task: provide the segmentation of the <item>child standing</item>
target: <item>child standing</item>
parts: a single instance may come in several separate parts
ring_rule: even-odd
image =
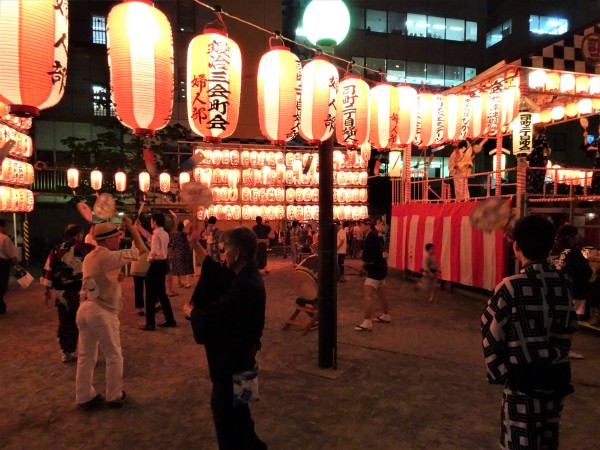
[[[429,302],[433,302],[435,290],[437,285],[437,275],[440,271],[434,254],[435,252],[435,247],[433,243],[428,243],[425,247],[426,255],[424,261],[422,270],[425,289],[429,292]]]

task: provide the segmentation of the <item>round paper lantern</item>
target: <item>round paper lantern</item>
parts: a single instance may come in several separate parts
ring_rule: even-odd
[[[336,116],[336,109],[335,102],[339,78],[337,69],[323,57],[316,57],[303,67],[301,98],[300,134],[310,145],[315,145],[330,138],[333,134]]]
[[[578,101],[577,105],[577,109],[580,114],[591,114],[592,112],[592,100],[590,99],[582,99]]]
[[[505,126],[510,124],[518,114],[519,107],[520,101],[520,89],[514,86],[510,86],[502,91],[501,110],[501,118],[500,122],[501,126]]]
[[[544,109],[546,110],[542,110],[540,114],[540,121],[544,123],[549,123],[552,119],[551,113],[551,109]],[[519,120],[517,119],[516,119],[517,121]]]
[[[575,84],[575,93],[579,94],[582,93],[588,93],[590,84],[590,80],[589,76],[585,75],[581,75],[576,77]]]
[[[369,138],[370,131],[369,88],[368,84],[359,77],[354,75],[347,75],[339,84],[336,102],[337,111],[336,120],[336,138],[338,142],[346,146],[346,148],[357,148],[366,143]]]
[[[410,144],[415,138],[415,134],[417,131],[417,108],[418,96],[417,91],[409,86],[399,86],[395,88],[398,92],[398,99],[399,103],[398,110],[398,138],[396,142],[401,145]]]
[[[65,89],[67,70],[68,38],[68,1],[44,0],[34,1],[2,1],[0,9],[0,53],[2,60],[0,67],[0,100],[7,105],[9,113],[20,116],[39,116],[40,110],[52,107],[60,101]]]
[[[371,143],[367,142],[360,146],[360,152],[362,160],[368,163],[370,159],[371,155]]]
[[[564,112],[566,116],[571,118],[577,116],[578,112],[577,105],[578,104],[573,102],[566,105]]]
[[[439,94],[433,94],[426,92],[418,93],[417,116],[417,124],[415,137],[414,141],[417,146],[429,146],[440,139],[440,132],[443,140],[443,132],[444,120],[443,116],[444,106],[443,96]],[[438,119],[440,112],[443,118],[438,123]]]
[[[486,132],[488,105],[488,101],[489,95],[485,92],[480,95],[472,98],[471,117],[471,121],[469,129],[469,137],[475,139],[482,135]]]
[[[127,188],[127,179],[126,175],[123,171],[119,171],[115,173],[115,186],[116,190],[120,192],[124,192]]]
[[[454,94],[449,94],[444,96],[445,112],[445,136],[447,140],[453,140],[458,135],[460,128],[460,122],[459,105],[458,96]]]
[[[70,188],[73,189],[77,188],[79,184],[79,171],[75,168],[69,168],[67,172],[67,183]]]
[[[263,55],[259,64],[257,80],[259,122],[261,133],[269,139],[275,145],[282,145],[296,137],[299,128],[302,67],[300,60],[287,46],[271,47],[271,51]]]
[[[589,91],[590,95],[596,95],[600,93],[600,76],[595,76],[597,77],[591,77],[590,80]]]
[[[389,83],[379,83],[369,92],[370,114],[370,131],[369,140],[375,147],[381,150],[390,148],[392,144],[396,143],[399,118],[398,116],[399,106],[399,95],[397,89]]]
[[[600,109],[600,98],[594,98],[596,99],[592,99],[592,108],[595,109]]]
[[[558,91],[560,87],[560,76],[556,73],[551,73],[546,73],[546,77],[544,86],[546,91]]]
[[[218,142],[223,138],[230,136],[235,130],[238,122],[241,88],[241,70],[242,64],[239,46],[222,31],[215,29],[206,29],[203,34],[195,37],[190,43],[188,48],[187,71],[187,105],[188,119],[192,130],[201,136],[208,142]]]
[[[186,183],[190,182],[190,176],[189,172],[181,172],[179,176],[179,188],[181,189]]]
[[[124,125],[132,129],[135,135],[152,135],[155,131],[167,125],[171,117],[173,104],[174,75],[173,62],[174,57],[172,32],[167,17],[160,11],[153,7],[150,0],[126,1],[113,7],[108,15],[107,26],[107,44],[112,94],[117,116]]]
[[[545,70],[539,69],[534,71],[529,74],[529,87],[532,89],[540,89],[544,87],[546,82],[546,78],[547,76]]]
[[[572,74],[564,74],[560,75],[560,91],[563,93],[573,93],[575,88],[575,82],[576,84],[575,76]]]
[[[159,184],[161,192],[166,193],[170,191],[171,185],[171,177],[169,173],[165,172],[164,172],[159,175]]]
[[[91,172],[90,177],[90,183],[92,188],[96,191],[100,190],[102,186],[103,177],[102,173],[98,170],[96,169]]]
[[[552,119],[556,121],[561,120],[564,116],[565,112],[565,108],[561,105],[557,105],[553,107],[551,111],[551,115]]]
[[[139,184],[139,190],[142,192],[146,192],[149,190],[150,186],[150,176],[148,172],[145,171],[140,173],[138,178]]]

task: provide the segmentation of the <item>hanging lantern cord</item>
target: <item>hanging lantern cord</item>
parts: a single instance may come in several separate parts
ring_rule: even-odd
[[[214,21],[207,23],[204,29],[217,28],[221,28],[224,33],[227,34],[227,28],[222,16],[222,9],[220,5],[214,5],[216,6],[209,8],[215,13],[216,19]]]
[[[282,46],[285,46],[285,42],[281,35],[279,31],[275,31],[271,37],[269,39],[269,48],[272,49],[274,45],[273,46],[273,41],[280,41]]]
[[[348,62],[345,73],[345,76],[347,76],[351,74],[354,63],[354,61],[353,60]]]

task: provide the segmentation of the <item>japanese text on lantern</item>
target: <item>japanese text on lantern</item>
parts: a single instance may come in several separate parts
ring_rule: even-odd
[[[471,99],[470,97],[464,97],[463,107],[461,121],[461,126],[460,130],[459,139],[465,139],[467,136],[470,124]]]
[[[527,154],[531,152],[532,138],[532,113],[519,113],[519,119],[520,129],[518,132],[518,138],[513,137],[513,142],[516,142],[516,148],[513,143],[513,153],[517,154]]]
[[[582,43],[582,52],[585,59],[588,64],[592,66],[600,66],[600,34],[596,33],[592,33],[585,36]]]
[[[328,105],[328,114],[326,119],[325,124],[328,129],[332,131],[335,125],[336,111],[337,110],[336,105],[336,96],[338,85],[338,81],[337,77],[332,76],[329,80],[329,87],[332,92],[330,96],[330,101]]]
[[[443,142],[445,137],[445,110],[444,97],[441,95],[434,96],[436,115],[435,134],[435,143],[438,144]]]
[[[230,55],[229,57],[230,48],[228,44],[214,40],[208,46],[207,53],[209,56],[209,79],[205,78],[204,74],[194,76],[191,83],[193,87],[198,89],[196,94],[192,102],[192,118],[198,120],[200,124],[208,118],[209,128],[224,130],[229,123],[224,117],[227,113],[227,109],[229,104],[229,79]],[[201,97],[206,87],[207,101],[203,101]]]
[[[357,96],[356,91],[356,86],[352,84],[344,86],[342,94],[343,131],[343,139],[346,144],[354,145],[357,141],[356,136],[356,104],[355,100]]]
[[[58,83],[59,93],[63,93],[66,82],[67,68],[60,60],[66,61],[68,53],[68,37],[67,33],[61,33],[53,46],[60,51],[60,56],[56,55],[60,59],[55,59],[50,71],[46,73],[52,77],[52,84],[55,85]],[[68,16],[67,3],[63,0],[57,0],[53,8],[56,12],[57,16],[62,16],[60,20],[68,20]]]
[[[488,133],[493,134],[497,132],[499,125],[501,110],[501,104],[503,81],[502,79],[497,79],[492,83],[489,96],[488,105],[488,111],[486,127]]]
[[[300,124],[301,100],[302,84],[301,86],[302,72],[302,63],[296,58],[296,105],[294,119],[294,123],[293,127],[287,135],[286,133],[286,138],[295,137],[298,133]]]

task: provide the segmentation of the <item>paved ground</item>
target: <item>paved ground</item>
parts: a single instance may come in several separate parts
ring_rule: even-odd
[[[486,384],[479,339],[479,318],[486,299],[442,291],[434,304],[428,304],[412,282],[404,280],[397,271],[390,274],[387,290],[393,307],[391,325],[376,324],[373,333],[355,332],[352,327],[361,319],[361,278],[351,274],[347,283],[338,286],[338,371],[317,369],[317,331],[302,336],[299,329],[282,330],[282,325],[293,309],[294,295],[290,286],[291,263],[281,258],[269,261],[273,271],[265,277],[268,295],[267,319],[261,355],[261,401],[251,407],[260,437],[275,449],[496,449],[501,388]],[[44,307],[41,287],[37,283],[23,292],[15,283],[7,295],[9,313],[0,317],[0,449],[216,449],[209,403],[210,386],[203,349],[194,343],[188,323],[183,319],[182,306],[192,292],[182,289],[173,300],[179,327],[149,333],[136,329],[143,320],[133,311],[132,279],[124,280],[125,308],[121,314],[121,331],[125,360],[125,388],[131,401],[121,410],[103,409],[86,413],[74,409],[75,364],[62,364],[55,336],[57,319],[54,307]],[[598,449],[600,440],[600,336],[584,330],[577,335],[576,346],[587,358],[573,363],[575,394],[567,398],[561,432],[562,449]],[[96,385],[103,391],[103,361],[96,371]],[[350,273],[357,274],[358,261],[349,260]]]

